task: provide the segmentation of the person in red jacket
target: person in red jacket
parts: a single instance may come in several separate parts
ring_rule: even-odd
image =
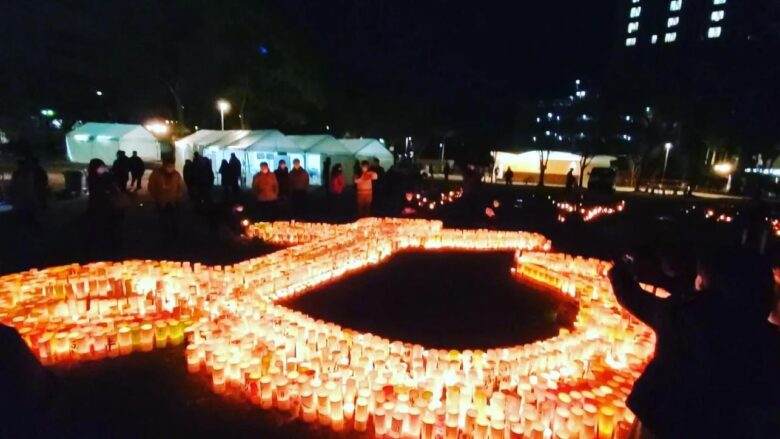
[[[345,181],[341,164],[337,162],[333,167],[331,174],[330,190],[331,194],[337,196],[341,196],[343,192],[345,185]]]
[[[300,159],[293,159],[293,168],[289,174],[289,183],[293,214],[295,218],[301,218],[305,215],[306,209],[306,200],[309,183],[309,176],[306,170],[301,167]]]

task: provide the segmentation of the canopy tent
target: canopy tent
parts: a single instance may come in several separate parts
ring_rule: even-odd
[[[287,137],[305,151],[305,162],[302,163],[310,176],[310,183],[314,185],[321,185],[325,159],[330,158],[331,162],[330,167],[341,162],[344,173],[345,179],[350,182],[353,174],[351,165],[356,159],[355,155],[340,141],[329,135],[292,135]]]
[[[304,160],[304,151],[280,131],[271,129],[267,130],[229,130],[225,131],[207,130],[201,130],[181,139],[176,142],[176,168],[182,171],[185,160],[191,159],[194,153],[198,152],[211,160],[213,169],[218,183],[220,178],[218,172],[221,161],[230,159],[231,154],[235,154],[242,163],[243,171],[243,178],[246,184],[250,184],[253,175],[259,171],[260,163],[267,162],[272,169],[276,168],[280,160],[292,161],[295,157]]]
[[[340,141],[358,160],[371,160],[375,158],[379,160],[380,164],[383,168],[387,169],[394,164],[394,159],[393,155],[379,140],[368,138],[362,138],[360,139],[340,139]]]
[[[108,123],[99,123],[89,122],[73,130],[66,135],[66,148],[69,161],[80,163],[87,163],[94,158],[98,158],[109,164],[116,158],[117,151],[125,151],[129,157],[135,150],[144,161],[159,161],[161,157],[161,146],[153,134],[141,125]]]
[[[515,182],[537,182],[540,169],[540,154],[543,153],[548,159],[545,175],[545,181],[552,183],[564,183],[566,175],[570,168],[574,170],[574,175],[578,176],[584,171],[580,169],[580,155],[561,151],[550,151],[548,157],[546,151],[528,151],[520,153],[514,153],[498,151],[492,153],[495,162],[495,166],[498,170],[497,178],[502,180],[507,169],[512,168]],[[590,170],[595,167],[609,167],[616,158],[612,156],[598,155],[593,158],[585,169],[585,177],[582,184],[587,185]]]

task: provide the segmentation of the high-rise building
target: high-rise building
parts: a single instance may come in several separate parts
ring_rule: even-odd
[[[703,43],[716,43],[725,39],[746,37],[750,30],[744,27],[746,15],[750,15],[748,9],[753,6],[753,2],[734,0],[620,0],[620,10],[618,14],[623,31],[619,35],[620,44],[629,49],[638,49],[642,47],[655,46],[662,47],[678,45],[697,45]]]

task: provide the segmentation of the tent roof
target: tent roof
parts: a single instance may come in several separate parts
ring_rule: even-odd
[[[252,151],[264,150],[278,152],[302,152],[301,148],[289,139],[284,134],[277,130],[269,129],[265,130],[256,130],[252,131],[246,136],[226,146],[230,149],[244,149]]]
[[[110,123],[104,123],[88,122],[68,133],[68,136],[82,135],[95,136],[109,136],[112,138],[118,139],[130,136],[133,137],[143,137],[157,141],[152,133],[147,130],[141,125]]]
[[[342,144],[355,155],[364,156],[374,156],[378,158],[392,158],[392,154],[382,143],[375,139],[369,138],[362,139],[339,139]]]
[[[202,139],[216,132],[216,130],[207,130],[199,130],[189,135],[177,140],[175,143],[178,145],[192,145],[199,144]]]
[[[343,144],[332,136],[328,135],[292,135],[287,137],[308,153],[317,153],[329,155],[353,155],[353,153]]]

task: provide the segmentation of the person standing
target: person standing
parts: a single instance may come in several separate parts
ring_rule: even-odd
[[[137,155],[137,151],[133,151],[131,156],[128,160],[131,177],[131,181],[130,188],[135,191],[139,191],[142,187],[142,180],[145,169],[144,161]]]
[[[276,177],[279,189],[279,198],[286,199],[289,195],[289,170],[287,167],[285,160],[280,160],[278,164],[277,168],[274,173]]]
[[[112,165],[111,171],[118,187],[121,191],[126,192],[127,190],[127,185],[129,178],[130,169],[129,160],[124,151],[119,150],[116,154],[116,158]]]
[[[109,250],[112,254],[118,250],[121,245],[121,223],[124,216],[121,199],[124,195],[116,184],[116,179],[102,160],[98,159],[91,159],[87,169],[87,184],[89,195],[87,206],[87,217],[90,236],[93,238],[89,240],[93,250],[98,250],[98,247]],[[104,257],[104,254],[94,254],[93,257]]]
[[[220,175],[221,184],[223,191],[223,196],[226,201],[228,199],[233,189],[233,177],[232,170],[227,160],[223,159],[221,162],[218,172]]]
[[[10,189],[10,196],[11,202],[22,224],[38,226],[39,196],[37,188],[37,178],[31,160],[26,158],[19,161],[17,167],[12,174]]]
[[[261,162],[260,166],[260,170],[253,178],[252,190],[257,201],[258,215],[262,220],[271,221],[275,219],[275,214],[276,204],[279,194],[279,187],[275,173],[270,172],[267,162]]]
[[[163,241],[169,244],[174,242],[178,236],[179,224],[179,204],[181,196],[184,190],[184,183],[180,174],[175,170],[173,157],[166,157],[163,161],[162,167],[154,170],[150,176],[149,180],[148,189],[157,210],[159,217]]]
[[[373,182],[377,180],[378,176],[375,172],[370,170],[369,162],[364,160],[361,164],[361,173],[355,176],[354,181],[356,187],[357,199],[357,209],[359,217],[365,217],[370,216],[371,210],[371,206],[373,195]]]
[[[566,175],[565,188],[565,192],[570,194],[573,190],[575,185],[575,178],[573,174],[573,168],[570,168]]]
[[[445,163],[443,167],[443,173],[445,182],[447,182],[449,181],[449,177],[451,170],[449,163],[445,161]]]
[[[193,205],[195,202],[196,192],[195,171],[194,164],[191,159],[186,159],[183,168],[183,179],[185,183],[190,201]]]
[[[232,174],[233,180],[232,178],[231,184],[233,189],[233,193],[236,195],[240,193],[240,190],[242,178],[242,166],[241,162],[234,153],[231,153],[229,164]]]
[[[513,179],[514,173],[511,168],[512,167],[508,167],[504,174],[504,177],[506,185],[512,185],[513,183]]]
[[[325,189],[326,193],[330,191],[331,166],[331,161],[330,157],[326,157],[323,164],[323,180],[322,182]]]
[[[196,175],[198,190],[200,198],[200,204],[211,205],[211,199],[214,183],[214,174],[212,166],[212,161],[207,157],[201,155],[196,163]]]
[[[306,213],[307,194],[309,183],[309,176],[306,170],[302,168],[299,159],[293,159],[293,168],[290,172],[289,177],[290,194],[291,198],[293,215],[296,218],[302,218]]]
[[[345,180],[341,163],[336,163],[332,168],[329,192],[328,195],[331,208],[337,214],[340,218],[344,209],[343,204],[343,193],[345,185]]]

